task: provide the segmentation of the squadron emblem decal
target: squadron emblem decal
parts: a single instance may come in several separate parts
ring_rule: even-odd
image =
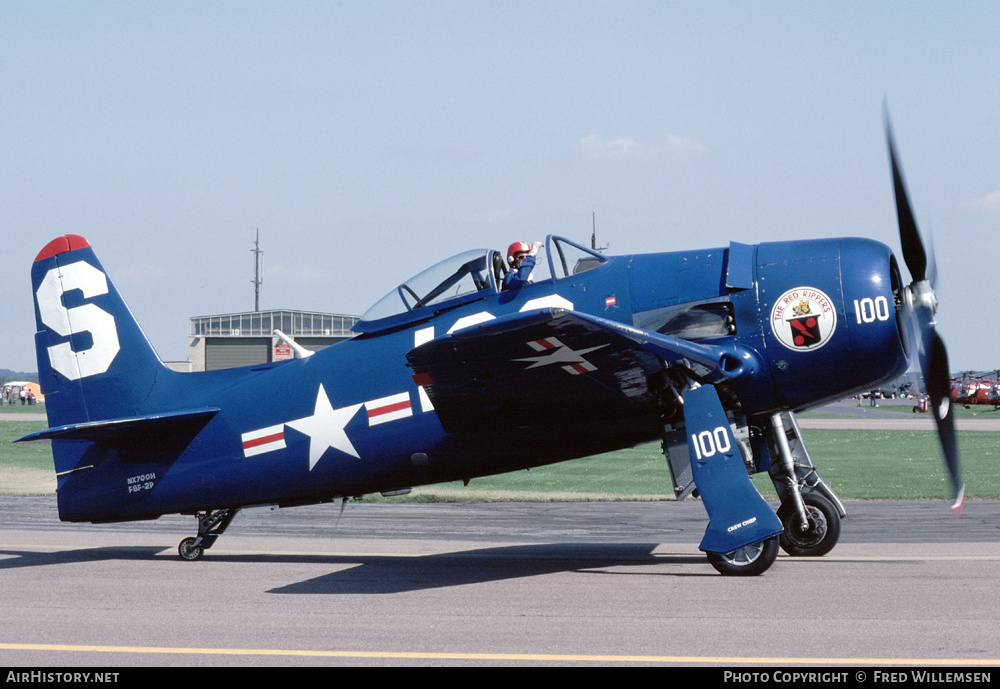
[[[788,291],[776,300],[770,319],[772,331],[780,343],[787,348],[796,351],[810,351],[820,348],[830,340],[836,328],[836,310],[832,301],[825,293],[815,288],[802,286]]]

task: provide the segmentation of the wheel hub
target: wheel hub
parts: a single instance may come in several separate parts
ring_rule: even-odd
[[[794,528],[786,530],[787,537],[797,546],[802,547],[810,547],[822,541],[827,532],[827,523],[825,518],[821,511],[814,507],[808,505],[807,510],[807,517],[808,525],[806,529]]]
[[[743,566],[753,562],[760,556],[764,548],[763,542],[752,544],[723,555],[724,558],[731,563],[738,566]]]

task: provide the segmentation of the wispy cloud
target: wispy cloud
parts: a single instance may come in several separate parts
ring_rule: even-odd
[[[618,160],[623,161],[685,161],[697,159],[707,154],[708,148],[702,143],[683,137],[670,135],[664,141],[642,142],[629,138],[607,140],[597,134],[592,134],[580,140],[578,148],[583,156],[591,160],[612,161]]]
[[[965,212],[981,214],[996,215],[1000,215],[1000,191],[996,191],[986,195],[972,199],[960,204],[960,209]]]

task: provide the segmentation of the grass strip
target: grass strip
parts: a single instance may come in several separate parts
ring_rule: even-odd
[[[431,501],[479,501],[652,500],[673,499],[669,472],[657,442],[615,452],[507,474],[475,479],[466,487],[460,482],[417,488],[408,496],[390,500]],[[811,429],[802,431],[812,457],[825,481],[843,499],[947,499],[951,493],[934,431],[904,431]],[[43,421],[3,420],[0,424],[0,494],[45,494],[55,491],[51,452],[47,443],[12,445],[11,440],[46,427]],[[967,431],[958,433],[968,498],[1000,498],[1000,433]],[[776,497],[767,474],[754,476],[754,483],[766,498]]]

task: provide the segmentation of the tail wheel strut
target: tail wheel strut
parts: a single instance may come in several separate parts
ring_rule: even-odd
[[[226,529],[238,513],[241,508],[226,508],[224,509],[195,513],[198,523],[198,536],[183,539],[178,546],[178,553],[183,560],[190,561],[198,561],[203,555],[205,550],[211,547],[215,541]]]

